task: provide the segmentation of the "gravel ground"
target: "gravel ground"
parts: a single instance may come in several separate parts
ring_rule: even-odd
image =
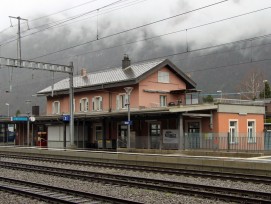
[[[264,184],[255,184],[251,183],[237,182],[226,180],[213,179],[196,177],[186,176],[180,176],[161,174],[157,174],[144,172],[140,172],[129,170],[114,169],[99,167],[83,166],[64,164],[55,163],[39,161],[24,160],[9,158],[1,158],[1,161],[29,164],[37,165],[54,167],[59,168],[63,168],[80,170],[84,171],[95,172],[115,174],[129,176],[133,176],[147,178],[159,179],[171,181],[175,181],[188,183],[208,185],[232,188],[248,190],[264,192],[271,192],[271,186]]]
[[[195,204],[193,203],[202,204],[212,204],[219,203],[226,204],[226,202],[223,202],[205,199],[168,193],[154,191],[121,186],[115,186],[108,184],[97,183],[77,180],[47,175],[40,174],[31,172],[24,172],[15,170],[0,168],[1,176],[33,182],[38,183],[50,185],[52,186],[63,187],[70,189],[87,192],[122,198],[124,198],[148,204],[155,204],[159,203],[164,204]],[[10,202],[13,203],[18,203],[16,202]]]
[[[0,203],[3,204],[16,204],[14,203],[19,204],[45,204],[45,202],[40,201],[25,197],[9,193],[3,192],[0,191]]]

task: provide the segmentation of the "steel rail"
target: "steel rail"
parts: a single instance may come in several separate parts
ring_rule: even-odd
[[[224,180],[238,181],[254,183],[267,184],[271,184],[271,177],[269,176],[257,175],[247,174],[235,173],[225,172],[211,171],[191,169],[185,169],[177,168],[179,169],[168,168],[154,167],[134,165],[117,164],[111,163],[91,162],[93,161],[83,160],[64,159],[62,158],[40,157],[29,155],[26,156],[22,155],[18,155],[0,154],[0,157],[7,157],[23,159],[30,160],[36,160],[40,161],[53,162],[67,164],[73,164],[85,166],[95,166],[107,168],[117,168],[134,171],[147,172],[165,174],[179,175],[198,177],[210,178]]]
[[[26,195],[37,199],[57,203],[64,203],[68,204],[73,203],[87,202],[94,201],[104,203],[104,202],[108,203],[123,204],[141,204],[141,202],[132,201],[132,200],[123,199],[107,196],[97,194],[78,191],[72,190],[70,189],[57,187],[41,184],[30,182],[14,179],[4,177],[0,177],[0,190],[15,193],[22,195]]]
[[[201,197],[213,199],[217,199],[242,203],[245,201],[247,203],[271,203],[271,193],[262,192],[220,187],[199,184],[195,184],[178,182],[144,178],[102,173],[81,171],[77,170],[66,169],[49,167],[33,165],[29,165],[18,163],[5,162],[1,162],[0,167],[5,168],[9,168],[17,170],[28,171],[35,171],[39,173],[71,178],[72,179],[77,179],[107,183],[115,185],[122,185],[134,187],[154,190],[181,194],[202,196]]]

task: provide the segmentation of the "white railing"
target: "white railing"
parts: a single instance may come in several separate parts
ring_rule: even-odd
[[[220,98],[215,98],[214,101],[216,103],[231,104],[235,104],[248,105],[252,105],[263,106],[264,104],[264,102],[262,101],[245,100],[232,99]]]

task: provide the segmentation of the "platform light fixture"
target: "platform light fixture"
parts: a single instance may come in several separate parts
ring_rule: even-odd
[[[126,87],[124,88],[126,92],[126,93],[128,96],[128,100],[126,106],[127,104],[128,112],[128,131],[127,135],[128,133],[127,138],[127,148],[130,148],[130,127],[131,123],[130,118],[130,96],[133,89],[133,87]]]
[[[8,118],[10,115],[10,104],[9,103],[5,103],[5,104],[8,108]]]
[[[220,93],[220,102],[222,99],[222,90],[218,90],[217,93]]]
[[[264,101],[264,108],[265,106],[264,115],[264,124],[266,120],[266,112],[265,99],[265,93],[266,83],[269,81],[267,80],[263,80],[263,87]]]

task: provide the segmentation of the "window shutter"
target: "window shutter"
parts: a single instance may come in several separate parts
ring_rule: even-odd
[[[120,106],[119,108],[120,96],[118,94],[116,97],[116,110],[119,110]]]
[[[57,102],[57,114],[60,114],[60,102]]]
[[[94,112],[95,108],[95,98],[92,98],[92,109]]]
[[[82,99],[80,99],[80,113],[82,110]]]
[[[56,114],[55,113],[54,101],[52,104],[52,114]]]
[[[103,104],[102,97],[99,97],[99,104],[100,102],[99,107],[100,105],[99,110],[103,110]]]
[[[88,99],[85,99],[85,111],[88,111],[89,109],[89,103]]]

